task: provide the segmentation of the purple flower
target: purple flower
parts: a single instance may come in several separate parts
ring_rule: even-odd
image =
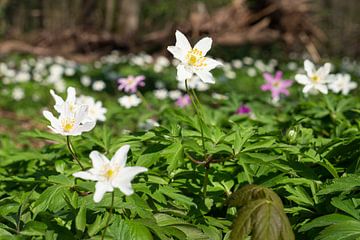
[[[268,73],[264,73],[263,76],[266,82],[266,83],[261,86],[261,90],[264,91],[271,91],[273,101],[277,102],[280,98],[280,94],[284,94],[284,95],[288,96],[289,94],[288,88],[292,85],[293,81],[289,80],[282,80],[283,73],[281,71],[277,71],[274,77],[272,75]]]
[[[181,96],[177,99],[176,103],[175,103],[178,107],[183,108],[190,104],[191,104],[191,100],[189,95],[188,94],[184,94],[186,95]]]
[[[236,114],[241,115],[247,115],[251,113],[251,110],[247,105],[243,104],[236,110]]]
[[[138,87],[141,86],[141,87],[145,86],[144,79],[145,81],[145,77],[142,75],[134,77],[134,76],[131,75],[126,78],[119,78],[118,81],[119,87],[118,85],[118,90],[122,90],[125,92],[130,93],[134,93],[136,92]]]

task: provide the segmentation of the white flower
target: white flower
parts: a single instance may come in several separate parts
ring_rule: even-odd
[[[216,93],[214,93],[212,94],[212,98],[213,98],[217,100],[227,100],[230,98],[228,96]]]
[[[75,69],[73,68],[69,67],[65,69],[65,75],[69,76],[73,76],[75,73]]]
[[[82,96],[84,95],[80,96],[76,99],[76,104],[79,105],[84,105],[88,106],[88,113],[87,117],[89,121],[105,121],[106,119],[105,115],[107,111],[107,109],[102,106],[102,102],[100,101],[94,101],[96,100],[92,97],[88,96]]]
[[[68,102],[64,102],[58,118],[54,117],[52,113],[48,111],[43,111],[43,116],[51,122],[51,126],[47,126],[55,133],[60,134],[66,136],[75,136],[80,135],[84,132],[88,132],[94,128],[96,123],[96,121],[84,122],[87,116],[87,106],[83,105],[77,108],[76,111],[70,111],[71,108]]]
[[[170,62],[166,57],[162,56],[158,56],[160,57],[156,58],[154,65],[154,71],[157,72],[162,72],[164,68],[168,67],[170,64]]]
[[[244,56],[243,61],[246,65],[250,65],[254,63],[254,60],[250,57],[245,57]]]
[[[17,73],[15,77],[15,81],[18,82],[26,82],[30,81],[31,77],[30,73],[29,72],[21,71]]]
[[[255,68],[251,67],[252,68],[248,68],[247,72],[248,76],[253,77],[255,77],[257,74],[257,72]]]
[[[179,98],[182,94],[181,91],[177,90],[171,90],[173,91],[169,91],[169,95],[170,99],[175,100]]]
[[[148,120],[144,120],[146,121],[144,122],[139,123],[139,128],[147,131],[155,127],[159,127],[160,126],[158,122],[152,119],[146,119]]]
[[[104,82],[100,80],[98,80],[94,82],[92,86],[93,90],[98,91],[102,91],[106,86]]]
[[[166,49],[172,53],[174,57],[182,62],[177,66],[177,76],[178,80],[183,81],[191,78],[195,74],[200,77],[200,79],[206,83],[216,83],[210,71],[221,64],[221,63],[213,59],[205,57],[206,53],[210,50],[212,43],[212,39],[208,37],[205,37],[195,44],[194,48],[192,48],[188,40],[180,31],[176,31],[176,42],[175,46],[170,46]]]
[[[236,59],[232,61],[232,64],[234,68],[238,69],[242,68],[243,64],[241,60],[240,59]]]
[[[154,89],[154,94],[157,99],[162,100],[167,98],[168,96],[168,91],[165,89],[156,89],[155,91]]]
[[[357,87],[357,83],[351,81],[351,76],[348,74],[337,74],[332,77],[336,78],[329,84],[329,90],[330,88],[333,92],[337,93],[341,92],[344,95],[348,95],[349,92]]]
[[[54,87],[56,91],[60,92],[64,92],[66,88],[66,85],[64,80],[62,79],[60,79],[54,83]]]
[[[86,87],[89,87],[91,84],[91,78],[88,76],[82,76],[80,80],[81,84]]]
[[[119,98],[118,100],[119,104],[127,109],[137,106],[141,103],[141,99],[139,98],[134,94],[133,94],[129,96],[124,96]]]
[[[331,65],[330,63],[326,63],[325,65],[321,67],[317,70],[315,69],[315,65],[310,61],[305,59],[304,64],[304,68],[306,72],[306,76],[305,74],[298,74],[295,76],[295,80],[299,83],[306,86],[303,89],[303,93],[306,94],[310,93],[311,94],[316,94],[319,92],[326,94],[328,93],[328,89],[326,84],[328,83],[329,79],[329,74],[331,69]]]
[[[25,94],[23,89],[18,87],[17,87],[13,89],[12,94],[12,98],[17,101],[18,101],[24,98]]]
[[[81,171],[73,174],[74,177],[83,179],[88,180],[96,181],[95,190],[93,200],[97,203],[101,201],[103,197],[106,192],[113,192],[114,188],[117,188],[126,195],[131,195],[134,191],[131,185],[131,182],[137,174],[148,171],[146,167],[126,167],[127,154],[129,150],[130,146],[125,144],[124,146],[117,150],[117,151],[110,161],[106,156],[105,156],[97,151],[92,151],[90,154],[90,158],[92,162],[93,167],[86,171]]]
[[[228,70],[224,72],[224,74],[227,78],[232,79],[234,79],[236,76],[236,72],[235,72],[231,70]]]

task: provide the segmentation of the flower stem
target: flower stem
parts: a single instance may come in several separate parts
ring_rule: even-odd
[[[205,165],[205,171],[203,185],[203,192],[204,200],[205,200],[207,192],[208,178],[208,174],[210,166],[210,163],[206,164]]]
[[[74,149],[70,139],[70,136],[66,136],[67,144],[67,146],[74,160],[75,160],[84,172],[85,169],[80,162]]]
[[[107,218],[106,225],[101,237],[101,240],[103,240],[105,236],[106,231],[109,225],[110,220],[112,216],[114,201],[114,190],[112,193],[111,203],[109,211],[109,217]]]
[[[136,94],[142,101],[145,105],[145,106],[148,110],[152,110],[151,106],[149,104],[143,95],[140,91],[137,91]]]
[[[203,150],[205,155],[207,151],[206,150],[204,137],[203,124],[204,124],[202,116],[201,111],[199,111],[199,108],[201,108],[201,105],[199,100],[198,99],[194,90],[191,93],[188,87],[188,83],[186,78],[185,83],[185,85],[187,93],[189,96],[191,100],[192,104],[194,108],[199,121],[201,136]]]

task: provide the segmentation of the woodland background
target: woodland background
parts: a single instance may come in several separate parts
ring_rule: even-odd
[[[291,52],[308,52],[314,60],[318,60],[322,57],[347,56],[354,58],[358,58],[360,51],[359,41],[360,37],[360,1],[356,0],[296,0],[209,0],[205,1],[191,0],[63,0],[59,1],[41,0],[0,0],[0,54],[17,51],[48,55],[55,54],[86,60],[95,58],[100,54],[104,54],[114,49],[130,52],[135,52],[141,50],[153,53],[164,51],[166,43],[172,43],[174,29],[179,29],[196,39],[205,34],[209,34],[222,49],[222,57],[232,58],[231,54],[246,53],[250,49],[265,50],[272,54],[288,56]]]

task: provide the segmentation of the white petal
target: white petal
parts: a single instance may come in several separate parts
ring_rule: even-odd
[[[200,40],[195,44],[194,49],[198,49],[198,50],[202,51],[202,56],[205,56],[207,52],[211,49],[212,41],[212,39],[208,37],[205,37]]]
[[[306,94],[312,90],[313,88],[313,86],[311,85],[306,85],[303,89],[303,93]]]
[[[183,62],[185,61],[185,59],[187,52],[184,50],[176,46],[168,46],[167,49],[170,53],[172,53],[174,57]]]
[[[75,113],[75,125],[77,125],[81,122],[87,117],[88,113],[88,106],[86,105],[81,105],[77,110]],[[68,110],[70,111],[69,107]]]
[[[175,46],[182,49],[183,50],[187,52],[191,50],[192,49],[190,44],[185,35],[179,31],[177,30],[175,34],[176,38],[176,42]]]
[[[308,76],[307,76],[303,74],[296,74],[295,76],[295,80],[299,83],[304,85],[309,84],[310,80],[309,82]]]
[[[76,99],[76,91],[74,87],[69,87],[67,90],[67,97],[66,102],[71,103],[75,103]]]
[[[102,168],[102,166],[109,163],[110,162],[107,158],[107,157],[97,151],[92,151],[89,156],[92,161],[93,168],[96,169]]]
[[[60,123],[58,119],[54,117],[54,116],[51,112],[47,111],[43,111],[43,114],[46,119],[50,121],[51,126],[54,128],[60,128]]]
[[[211,73],[207,71],[204,71],[198,70],[194,72],[197,74],[195,75],[199,76],[199,77],[203,82],[208,83],[214,84],[215,82],[215,81]]]
[[[130,182],[125,182],[120,184],[119,184],[118,188],[119,188],[121,192],[122,192],[126,195],[128,196],[134,193],[134,189],[133,191],[132,186]]]
[[[321,92],[321,93],[326,94],[328,93],[328,87],[327,89],[326,85],[318,84],[314,86],[316,87],[315,88]]]
[[[126,162],[127,158],[127,154],[130,148],[130,145],[124,145],[116,151],[115,155],[112,157],[111,161],[112,163],[121,167],[125,167]]]
[[[211,58],[206,58],[205,62],[206,66],[201,69],[204,69],[205,71],[209,71],[217,67],[217,66],[221,66],[222,64],[222,63],[218,61]]]
[[[96,175],[94,175],[91,173],[87,171],[79,171],[81,172],[77,172],[73,174],[74,177],[79,178],[86,180],[88,180],[97,181],[98,179]]]
[[[315,67],[313,63],[311,61],[307,60],[306,60],[304,62],[304,68],[307,73],[308,77],[309,76],[313,75],[315,71]]]
[[[83,123],[80,125],[75,129],[74,128],[74,132],[78,132],[77,136],[78,135],[79,135],[83,132],[88,132],[92,130],[95,126],[96,125],[96,121],[90,121]]]
[[[331,70],[331,64],[329,63],[325,63],[327,64],[323,64],[325,65],[321,67],[317,70],[317,75],[321,77],[319,78],[321,78],[327,81],[329,80],[328,77],[329,74]]]
[[[55,94],[54,90],[50,90],[50,94],[51,94],[55,101],[55,103],[54,107],[56,111],[60,113],[62,105],[64,104],[64,101],[61,97],[56,94]]]
[[[106,192],[111,192],[113,191],[113,187],[107,182],[97,182],[95,186],[95,194],[94,192],[93,200],[97,203],[101,201],[103,197]]]
[[[187,68],[182,64],[179,64],[177,67],[177,79],[180,81],[185,81],[186,79],[190,79],[192,77],[193,73],[192,71]]]
[[[131,195],[133,192],[133,190],[131,186],[131,182],[137,174],[144,172],[145,172],[149,169],[142,167],[125,167],[119,171],[118,176],[117,178],[113,180],[112,185],[119,188],[125,195]]]

